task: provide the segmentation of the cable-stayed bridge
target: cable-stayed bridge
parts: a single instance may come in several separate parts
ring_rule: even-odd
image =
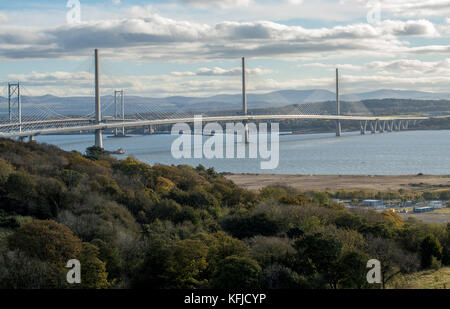
[[[126,128],[139,127],[151,127],[155,125],[163,125],[181,123],[193,123],[199,119],[195,117],[196,113],[189,111],[172,111],[153,105],[145,104],[135,105],[132,112],[125,114],[125,99],[123,90],[114,92],[114,100],[102,106],[100,90],[99,55],[96,49],[95,54],[95,108],[94,112],[81,116],[67,116],[45,105],[39,106],[27,105],[34,108],[32,112],[25,112],[21,91],[24,86],[19,83],[8,83],[8,116],[0,119],[0,137],[7,138],[18,138],[22,139],[29,137],[31,141],[35,136],[90,131],[95,132],[95,146],[103,147],[102,131],[113,129],[116,136],[125,135]],[[339,73],[336,68],[336,102],[328,102],[333,106],[324,106],[316,103],[294,105],[284,109],[270,109],[265,112],[259,111],[249,112],[247,103],[246,62],[242,57],[242,110],[237,114],[233,112],[216,112],[212,116],[202,112],[202,122],[240,122],[261,121],[306,119],[311,120],[331,120],[336,122],[336,136],[341,136],[341,121],[356,121],[360,123],[361,134],[365,134],[369,130],[373,133],[398,131],[407,129],[418,121],[429,119],[429,117],[409,116],[382,116],[365,115],[360,110],[351,115],[341,114],[341,105],[339,91]],[[102,117],[106,110],[113,110],[112,116]],[[248,142],[248,133],[245,138]]]

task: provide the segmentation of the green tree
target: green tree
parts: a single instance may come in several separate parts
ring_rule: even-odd
[[[12,172],[9,176],[5,186],[6,192],[8,193],[8,197],[14,199],[24,201],[29,201],[35,197],[35,190],[36,184],[32,176],[25,172]]]
[[[297,251],[296,260],[297,269],[299,274],[314,275],[314,273],[318,273],[327,276],[332,274],[340,256],[342,247],[338,240],[331,236],[320,233],[309,235],[299,239],[294,243],[294,247]],[[335,280],[333,276],[330,276],[328,282],[333,288],[335,285]]]
[[[443,248],[443,256],[442,261],[444,265],[450,265],[450,223],[448,223],[446,229],[446,237],[445,242]]]
[[[14,168],[6,161],[2,159],[0,159],[0,185],[4,185],[8,179],[9,175],[14,171]]]
[[[220,289],[234,289],[238,288],[243,289],[256,289],[260,287],[260,285],[262,270],[258,263],[250,258],[232,256],[225,259],[219,263],[216,271],[212,280],[212,287]]]
[[[201,273],[207,269],[207,262],[208,248],[205,244],[198,240],[187,239],[185,240],[177,241],[169,250],[170,252],[168,262],[167,276],[169,280],[169,288],[196,288],[200,283],[199,278]]]
[[[98,247],[99,251],[98,257],[106,264],[106,270],[108,274],[108,281],[113,282],[121,276],[123,268],[123,260],[120,252],[117,248],[112,246],[111,244],[99,239],[95,239],[90,243]]]
[[[367,242],[368,252],[371,258],[379,260],[381,264],[381,284],[383,289],[386,287],[387,283],[400,274],[406,274],[411,273],[417,270],[419,266],[419,260],[416,254],[408,252],[402,249],[395,241],[381,238],[369,238]]]
[[[104,289],[110,287],[107,278],[106,265],[98,258],[99,252],[99,248],[89,243],[83,243],[81,253],[79,256],[79,260],[81,265],[81,286],[76,286],[85,289]]]
[[[295,272],[287,267],[277,264],[273,264],[263,270],[262,279],[262,287],[266,289],[292,289],[308,287],[304,283],[305,279],[301,277]]]
[[[42,289],[60,287],[62,286],[55,285],[58,277],[62,278],[59,273],[54,271],[47,263],[36,258],[29,257],[23,252],[19,250],[11,251],[0,252],[0,289]]]
[[[421,244],[420,248],[421,258],[421,264],[422,268],[426,269],[431,267],[434,256],[437,260],[442,260],[442,247],[439,241],[434,235],[431,234],[424,238],[424,239]]]
[[[343,288],[356,288],[360,289],[367,286],[367,281],[366,277],[368,269],[366,268],[369,257],[363,253],[357,252],[347,252],[340,258],[337,264],[336,271],[336,286]]]
[[[88,148],[87,147],[85,157],[88,159],[95,161],[102,159],[106,154],[105,150],[102,148],[96,146],[92,146]]]
[[[51,220],[35,220],[29,223],[25,223],[8,238],[8,245],[11,250],[19,249],[31,257],[34,257],[46,262],[55,267],[60,268],[64,268],[68,260],[77,258],[81,250],[82,244],[80,239],[73,235],[72,231],[65,226]]]
[[[222,221],[222,227],[231,234],[235,237],[240,239],[244,238],[248,238],[259,235],[266,236],[273,236],[277,234],[281,230],[281,226],[280,222],[266,213],[258,213],[256,214],[251,214],[239,215],[226,218]]]
[[[208,248],[205,244],[198,240],[187,239],[181,240],[171,244],[161,240],[156,240],[151,243],[149,247],[143,263],[138,269],[132,284],[134,288],[169,289],[190,289],[195,288],[205,283],[200,281],[202,272],[205,271],[208,265],[207,262]]]

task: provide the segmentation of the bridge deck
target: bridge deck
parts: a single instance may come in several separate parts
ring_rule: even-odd
[[[22,137],[44,135],[65,133],[96,130],[102,130],[125,127],[133,127],[163,124],[188,123],[193,123],[195,120],[194,116],[189,118],[168,119],[131,121],[108,123],[93,124],[60,128],[36,129],[27,131],[17,132],[0,133],[0,137],[8,138],[15,137]],[[379,117],[371,116],[347,116],[325,115],[249,115],[245,116],[229,116],[203,117],[202,122],[231,121],[266,120],[304,119],[332,120],[372,121],[407,120],[422,120],[431,119],[428,117],[410,117],[388,116]],[[12,123],[7,125],[3,127],[11,127]],[[68,120],[60,120],[60,122],[64,122]],[[58,121],[54,121],[56,124]]]

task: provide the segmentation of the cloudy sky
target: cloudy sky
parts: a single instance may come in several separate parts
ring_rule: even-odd
[[[245,56],[248,60],[249,86],[251,92],[261,93],[284,89],[324,89],[333,90],[334,68],[340,67],[343,92],[361,92],[379,89],[396,89],[450,92],[450,6],[450,0],[172,0],[141,1],[137,0],[33,0],[0,1],[0,91],[8,81],[19,81],[23,83],[28,94],[37,95],[50,94],[63,96],[74,95],[88,95],[93,93],[93,50],[99,47],[102,57],[102,90],[105,95],[116,89],[124,89],[130,95],[143,95],[157,97],[182,95],[202,96],[240,92],[240,57]]]

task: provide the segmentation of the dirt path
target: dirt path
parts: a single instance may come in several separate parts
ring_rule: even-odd
[[[430,176],[426,175],[420,176],[331,176],[285,175],[266,175],[260,174],[256,175],[244,174],[234,174],[224,176],[238,185],[250,190],[258,190],[267,186],[279,184],[286,185],[305,190],[330,190],[335,191],[341,189],[351,190],[358,189],[363,189],[383,191],[404,189],[410,191],[422,191],[427,190],[450,189],[450,176]]]

